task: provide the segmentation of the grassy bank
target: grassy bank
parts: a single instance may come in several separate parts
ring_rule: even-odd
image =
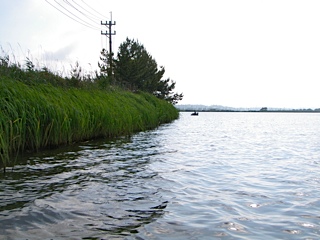
[[[172,104],[145,93],[134,93],[122,90],[113,90],[85,89],[69,87],[67,88],[54,86],[42,83],[36,84],[28,84],[14,79],[8,76],[1,76],[0,81],[0,155],[2,164],[4,168],[10,165],[15,156],[24,151],[38,151],[39,149],[68,144],[79,141],[101,137],[112,137],[122,135],[127,135],[135,132],[157,127],[159,124],[169,122],[178,117],[178,112]]]

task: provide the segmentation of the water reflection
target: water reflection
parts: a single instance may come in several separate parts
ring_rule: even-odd
[[[108,236],[122,236],[132,234],[143,224],[147,224],[162,216],[168,203],[160,194],[158,184],[152,184],[158,181],[158,174],[147,167],[151,160],[150,156],[157,154],[159,150],[153,136],[154,132],[144,132],[129,138],[122,138],[110,141],[94,141],[74,146],[70,149],[58,150],[43,152],[27,158],[24,163],[16,166],[13,171],[8,171],[6,175],[1,175],[0,192],[1,196],[0,207],[0,235],[13,239],[19,237],[37,236],[37,239],[47,238],[54,236],[67,237],[78,237],[90,239],[102,238],[107,232]]]

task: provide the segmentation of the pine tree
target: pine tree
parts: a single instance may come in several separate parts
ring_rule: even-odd
[[[137,41],[131,40],[127,37],[126,41],[121,44],[116,58],[113,62],[114,75],[115,81],[119,82],[123,85],[132,90],[139,90],[151,93],[159,98],[164,99],[174,104],[183,99],[183,94],[173,93],[175,86],[175,82],[169,79],[162,80],[165,70],[163,66],[158,67],[158,65],[154,58],[147,52],[144,46]]]

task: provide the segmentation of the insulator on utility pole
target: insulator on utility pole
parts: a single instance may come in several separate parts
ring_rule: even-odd
[[[116,21],[112,22],[112,13],[110,13],[111,15],[111,20],[104,23],[101,20],[101,25],[105,25],[108,29],[109,30],[104,32],[102,31],[101,30],[101,35],[107,35],[105,36],[109,37],[109,64],[111,76],[113,72],[112,69],[112,35],[116,35],[116,31],[115,30],[112,34],[112,26],[116,25]]]

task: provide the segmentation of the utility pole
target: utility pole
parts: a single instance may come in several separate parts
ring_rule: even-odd
[[[112,12],[110,12],[111,18],[111,20],[104,23],[101,20],[101,25],[104,25],[108,27],[108,30],[104,32],[102,31],[101,30],[101,35],[106,35],[109,39],[109,58],[110,76],[114,77],[113,76],[112,61],[112,35],[116,35],[116,31],[115,30],[112,34],[112,26],[116,25],[116,24],[115,20],[112,24]]]

